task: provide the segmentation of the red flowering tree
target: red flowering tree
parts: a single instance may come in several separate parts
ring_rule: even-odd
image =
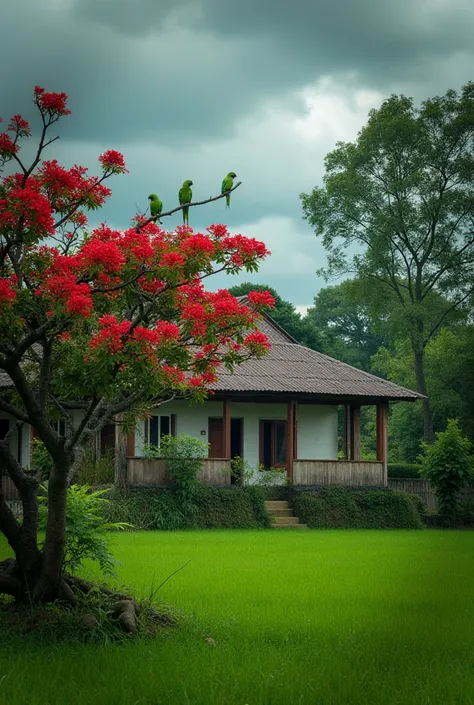
[[[254,271],[268,251],[263,243],[238,235],[231,236],[224,225],[212,225],[202,234],[185,227],[166,233],[151,220],[138,216],[127,231],[115,231],[104,224],[87,233],[87,212],[100,208],[111,193],[105,183],[111,176],[126,172],[124,157],[113,149],[99,156],[101,176],[90,176],[84,167],[63,168],[56,160],[43,160],[44,149],[58,137],[49,138],[51,127],[68,113],[66,95],[35,87],[34,102],[41,118],[42,128],[36,155],[28,167],[20,156],[20,143],[31,135],[29,124],[19,114],[13,117],[0,137],[0,165],[10,172],[0,181],[0,370],[8,382],[0,399],[0,409],[16,422],[0,445],[0,463],[19,491],[23,508],[23,521],[18,523],[0,493],[0,526],[16,556],[0,564],[0,592],[41,602],[70,594],[69,576],[63,574],[66,516],[66,489],[84,451],[104,424],[128,414],[131,420],[146,412],[147,406],[177,397],[206,398],[206,386],[215,379],[220,366],[233,367],[249,357],[263,355],[268,347],[267,337],[255,330],[261,308],[272,303],[271,297],[257,293],[249,297],[250,305],[241,303],[226,290],[206,292],[203,281],[217,272]],[[44,548],[40,550],[37,539],[38,512],[36,480],[26,474],[10,450],[10,437],[15,427],[26,424],[34,428],[54,462],[48,485],[48,515]]]

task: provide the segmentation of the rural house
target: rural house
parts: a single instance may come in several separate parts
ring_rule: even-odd
[[[270,338],[271,350],[263,359],[246,361],[232,373],[224,370],[211,388],[213,393],[209,400],[199,404],[176,400],[153,409],[150,419],[139,422],[127,440],[127,480],[132,485],[154,485],[167,484],[166,464],[161,460],[143,459],[144,444],[158,444],[165,434],[188,434],[209,442],[209,452],[202,479],[213,484],[231,484],[230,464],[233,457],[240,456],[254,468],[284,467],[291,483],[301,485],[339,484],[357,486],[382,486],[387,484],[388,420],[388,402],[415,401],[421,397],[416,393],[300,345],[273,321],[270,315],[264,315],[259,327]],[[377,411],[377,461],[362,461],[360,455],[360,412],[363,405],[374,405]],[[24,467],[29,465],[31,429],[25,427],[14,432],[11,442],[13,451]],[[97,442],[98,450],[115,449],[119,433],[118,427],[110,425],[103,428]],[[344,460],[338,459],[338,406],[344,409]],[[0,435],[4,436],[9,427],[10,420],[5,416],[0,421]],[[0,383],[8,384],[7,375],[0,375]]]

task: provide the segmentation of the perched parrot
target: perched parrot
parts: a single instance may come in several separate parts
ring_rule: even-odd
[[[194,183],[190,180],[186,180],[183,184],[179,191],[179,201],[180,205],[186,204],[192,202],[192,191],[191,187]],[[189,220],[188,213],[189,215],[189,207],[185,207],[182,209],[183,215],[183,224],[188,224]]]
[[[150,201],[150,210],[151,216],[155,218],[159,222],[161,222],[158,217],[161,213],[163,209],[163,204],[158,195],[156,194],[151,194],[147,197]]]
[[[221,194],[228,192],[233,186],[233,179],[236,178],[236,174],[233,172],[229,172],[222,182],[221,189]],[[230,208],[230,194],[226,194],[226,207]]]

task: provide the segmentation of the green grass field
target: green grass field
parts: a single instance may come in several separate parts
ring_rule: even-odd
[[[46,646],[24,641],[0,645],[0,705],[173,705],[178,703],[197,705],[344,705],[399,704],[468,705],[474,701],[474,532],[422,531],[316,531],[294,532],[248,531],[126,534],[115,537],[116,554],[122,562],[121,579],[143,594],[191,558],[190,564],[163,586],[158,595],[187,614],[180,631],[166,631],[157,641],[108,646]],[[7,551],[0,538],[0,557]],[[210,645],[205,637],[212,637],[217,645]]]

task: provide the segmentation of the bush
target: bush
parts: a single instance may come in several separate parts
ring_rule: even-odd
[[[407,478],[420,479],[420,471],[422,466],[418,464],[410,463],[389,463],[388,466],[388,478],[395,478],[400,479]]]
[[[326,487],[310,492],[294,492],[292,500],[293,506],[298,517],[311,528],[356,528],[360,529],[379,528],[406,528],[421,529],[423,525],[420,514],[420,504],[414,496],[402,492],[387,490],[358,490],[342,487]]]
[[[109,495],[110,500],[106,508],[106,516],[109,521],[124,521],[130,523],[137,530],[174,530],[194,528],[256,528],[270,526],[270,519],[265,507],[265,498],[259,488],[241,488],[223,489],[199,484],[193,497],[197,511],[191,514],[183,505],[181,495],[173,489],[159,490],[137,488],[123,491],[112,490]]]
[[[107,531],[126,528],[125,524],[119,521],[109,522],[104,518],[105,508],[109,501],[102,496],[110,490],[91,491],[89,486],[70,485],[67,492],[66,535],[66,546],[63,564],[64,570],[74,573],[87,559],[98,562],[103,575],[115,575],[114,567],[117,562],[110,553]],[[46,527],[47,513],[47,485],[42,485],[40,494],[38,498],[40,513],[39,529],[43,531]]]
[[[264,494],[254,487],[225,489],[202,485],[199,490],[197,524],[198,528],[250,528],[269,527],[271,523],[269,515],[265,508]]]
[[[438,512],[443,521],[447,524],[456,523],[457,519],[457,494],[472,477],[472,473],[470,452],[472,447],[471,442],[463,436],[456,420],[450,418],[445,431],[436,433],[436,440],[434,444],[422,443],[423,454],[420,458],[422,465],[421,473],[435,488],[438,505]]]

